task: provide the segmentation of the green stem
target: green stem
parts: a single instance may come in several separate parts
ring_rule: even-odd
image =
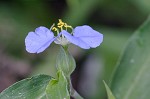
[[[73,97],[75,99],[83,99],[77,92],[73,87],[71,82],[70,77],[67,77],[68,85],[68,89],[71,97]]]
[[[74,90],[72,86],[72,84],[70,78],[71,77],[66,77],[68,84],[68,89],[71,96],[72,96],[73,93],[74,95]]]

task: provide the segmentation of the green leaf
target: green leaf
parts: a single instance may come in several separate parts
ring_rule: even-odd
[[[46,99],[46,94],[45,90],[47,85],[51,78],[50,76],[44,75],[40,75],[36,76],[33,76],[35,77],[25,79],[18,82],[8,88],[1,93],[0,94],[0,99]]]
[[[112,80],[112,90],[115,95],[117,99],[149,99],[150,95],[150,77],[149,79],[150,73],[150,16],[147,21],[136,31],[129,41],[119,62],[118,61],[118,65],[116,71]]]
[[[65,76],[70,77],[71,74],[74,70],[76,66],[75,61],[71,54],[68,52],[67,48],[64,49],[62,46],[60,49],[60,51],[57,57],[56,66],[58,70],[62,70],[65,75]]]
[[[108,86],[105,82],[106,81],[103,81],[107,92],[108,99],[116,99],[112,93],[109,87]]]
[[[57,76],[58,74],[58,79],[52,79],[49,83],[46,89],[46,94],[48,99],[70,99],[70,96],[68,90],[68,85],[67,80],[62,71],[58,71]]]

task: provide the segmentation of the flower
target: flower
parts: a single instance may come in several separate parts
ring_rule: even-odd
[[[88,25],[78,26],[74,29],[70,26],[60,20],[59,19],[59,23],[57,25],[58,28],[54,27],[54,25],[49,29],[43,26],[41,26],[35,29],[35,32],[29,32],[25,39],[25,43],[26,49],[29,53],[38,53],[42,52],[47,48],[48,48],[53,41],[57,44],[64,46],[68,45],[70,43],[74,44],[84,49],[96,48],[97,47],[102,43],[103,39],[103,34],[99,33],[99,32],[94,30],[89,26]],[[69,28],[72,29],[72,33],[70,33],[66,30]],[[57,36],[54,36],[54,33],[55,32],[57,32]],[[59,32],[59,29],[61,29],[61,32]],[[53,32],[51,31],[55,31]]]

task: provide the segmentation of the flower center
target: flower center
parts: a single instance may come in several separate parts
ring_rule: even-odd
[[[61,31],[64,30],[65,27],[66,32],[68,28],[72,30],[73,32],[73,30],[72,26],[71,26],[66,23],[64,23],[61,19],[57,20],[60,22],[57,23],[57,27],[56,28],[53,24],[52,29],[52,30],[57,32],[58,34],[60,29]]]
[[[51,30],[58,33],[56,34],[59,35],[59,31],[62,32],[60,31],[66,30],[67,32],[67,29],[71,29],[73,32],[73,30],[72,26],[71,26],[66,23],[64,23],[61,19],[57,20],[60,21],[56,24],[58,25],[56,27],[55,24],[52,25]],[[64,45],[66,45],[70,43],[64,36],[63,34],[57,38],[54,42],[57,44]]]

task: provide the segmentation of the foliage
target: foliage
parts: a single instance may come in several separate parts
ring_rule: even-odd
[[[149,55],[150,47],[150,38],[149,40],[150,34],[150,16],[147,21],[138,29],[130,39],[119,62],[115,72],[114,76],[112,80],[112,90],[114,94],[115,94],[117,99],[147,99],[150,95],[149,93],[150,89],[148,86],[150,85],[150,80],[148,79],[149,75],[150,68],[149,63],[150,65],[150,53]]]
[[[116,99],[112,93],[109,87],[108,86],[105,82],[106,81],[103,81],[107,92],[108,99]]]
[[[40,75],[36,76],[33,76],[35,77],[25,79],[18,82],[13,85],[5,90],[1,93],[0,94],[0,99],[46,99],[46,94],[45,90],[51,78],[50,76],[44,75]]]

